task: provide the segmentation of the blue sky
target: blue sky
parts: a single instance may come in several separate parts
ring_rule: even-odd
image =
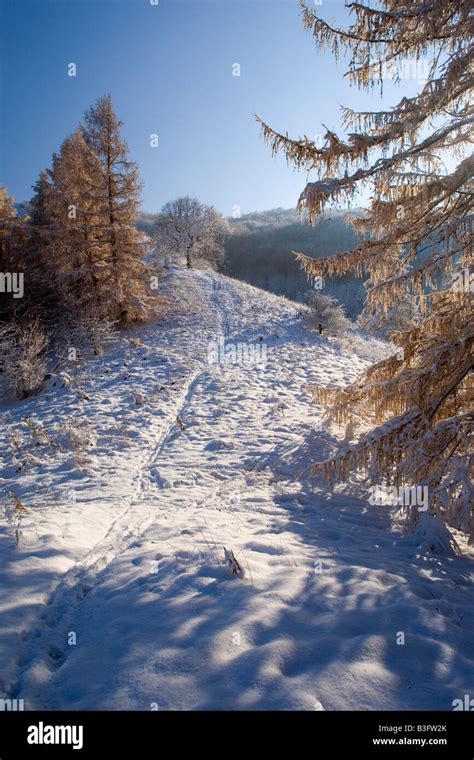
[[[159,0],[158,7],[145,0],[0,0],[1,124],[0,141],[0,179],[19,202],[28,199],[37,176],[92,103],[104,93],[111,92],[117,114],[125,122],[124,131],[132,157],[139,165],[143,186],[142,201],[144,211],[157,211],[167,200],[188,193],[230,215],[237,205],[243,213],[280,206],[294,207],[305,182],[305,173],[298,174],[281,159],[274,159],[262,139],[253,115],[255,111],[275,128],[296,137],[304,133],[312,137],[324,131],[322,124],[338,129],[340,103],[363,109],[383,106],[379,94],[364,95],[343,80],[344,62],[336,64],[329,53],[317,54],[310,34],[304,30],[297,0]],[[328,18],[348,20],[342,0],[325,0],[316,10]],[[402,93],[390,83],[384,89],[385,104],[395,104]],[[69,77],[67,66],[71,62],[77,65],[77,77]],[[150,134],[158,134],[159,148],[150,147]],[[417,88],[405,81],[403,95]],[[240,64],[240,76],[232,76],[234,63]]]

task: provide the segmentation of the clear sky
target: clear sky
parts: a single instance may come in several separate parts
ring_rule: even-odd
[[[336,65],[329,53],[317,54],[310,34],[304,30],[297,0],[160,0],[156,6],[145,0],[0,0],[1,111],[0,178],[18,203],[32,197],[31,187],[42,169],[50,165],[51,155],[81,119],[84,112],[100,95],[110,91],[118,115],[125,122],[124,131],[133,160],[138,162],[143,183],[143,211],[156,211],[168,200],[187,193],[215,206],[227,216],[239,205],[242,213],[279,206],[294,207],[305,182],[305,173],[298,174],[282,159],[274,160],[252,115],[256,112],[276,129],[296,137],[306,133],[310,138],[325,131],[321,123],[338,130],[340,103],[361,109],[382,107],[379,93],[365,96],[341,78],[345,70],[343,62]],[[343,0],[325,0],[315,9],[326,17],[348,22]],[[396,103],[402,93],[389,82],[384,89],[385,105]],[[405,81],[402,94],[409,94],[419,88]],[[159,148],[150,147],[150,134],[158,134]],[[76,63],[77,76],[67,76],[69,63]],[[240,64],[240,76],[233,76],[233,64]]]

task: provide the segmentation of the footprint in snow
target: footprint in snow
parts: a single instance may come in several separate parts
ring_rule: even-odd
[[[231,450],[235,447],[232,443],[221,440],[215,440],[211,441],[205,446],[204,451],[212,451]]]

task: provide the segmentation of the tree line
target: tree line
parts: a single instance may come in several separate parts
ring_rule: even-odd
[[[4,188],[0,195],[0,271],[5,273],[23,271],[25,279],[25,294],[22,300],[1,298],[1,318],[8,321],[34,316],[47,324],[65,319],[102,321],[106,319],[125,325],[148,318],[151,302],[146,273],[143,242],[135,226],[138,211],[140,187],[137,165],[129,160],[127,146],[120,133],[122,125],[114,111],[111,97],[107,95],[98,100],[87,112],[73,134],[65,139],[58,152],[53,154],[51,167],[42,171],[34,187],[34,193],[26,216],[18,216],[12,200]]]
[[[121,134],[122,123],[115,113],[110,95],[103,96],[86,112],[82,121],[52,157],[51,167],[43,170],[34,186],[34,196],[26,206],[26,213],[19,214],[5,187],[0,187],[0,360],[2,373],[24,372],[23,395],[33,392],[41,382],[45,361],[43,356],[46,345],[64,329],[80,332],[81,328],[98,331],[107,325],[122,327],[148,320],[158,303],[145,260],[147,251],[144,239],[135,227],[139,204],[140,185],[137,165],[129,159],[127,146]],[[21,277],[22,293],[12,287]]]

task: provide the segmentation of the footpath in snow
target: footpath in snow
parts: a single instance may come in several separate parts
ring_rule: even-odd
[[[333,451],[338,442],[321,426],[322,409],[310,403],[307,384],[342,385],[354,380],[381,346],[358,339],[353,351],[309,332],[300,318],[298,305],[214,273],[172,270],[167,283],[182,305],[182,314],[122,337],[110,351],[55,379],[40,397],[3,407],[3,494],[11,487],[26,507],[18,550],[4,520],[0,532],[0,697],[25,699],[25,709],[197,710],[202,709],[383,709],[451,710],[453,700],[463,698],[474,682],[472,559],[430,555],[403,536],[384,508],[369,506],[358,488],[335,490],[307,478],[306,466]],[[237,363],[209,363],[209,344],[219,360],[223,342]],[[233,576],[225,562],[224,546],[233,553],[241,570]]]

